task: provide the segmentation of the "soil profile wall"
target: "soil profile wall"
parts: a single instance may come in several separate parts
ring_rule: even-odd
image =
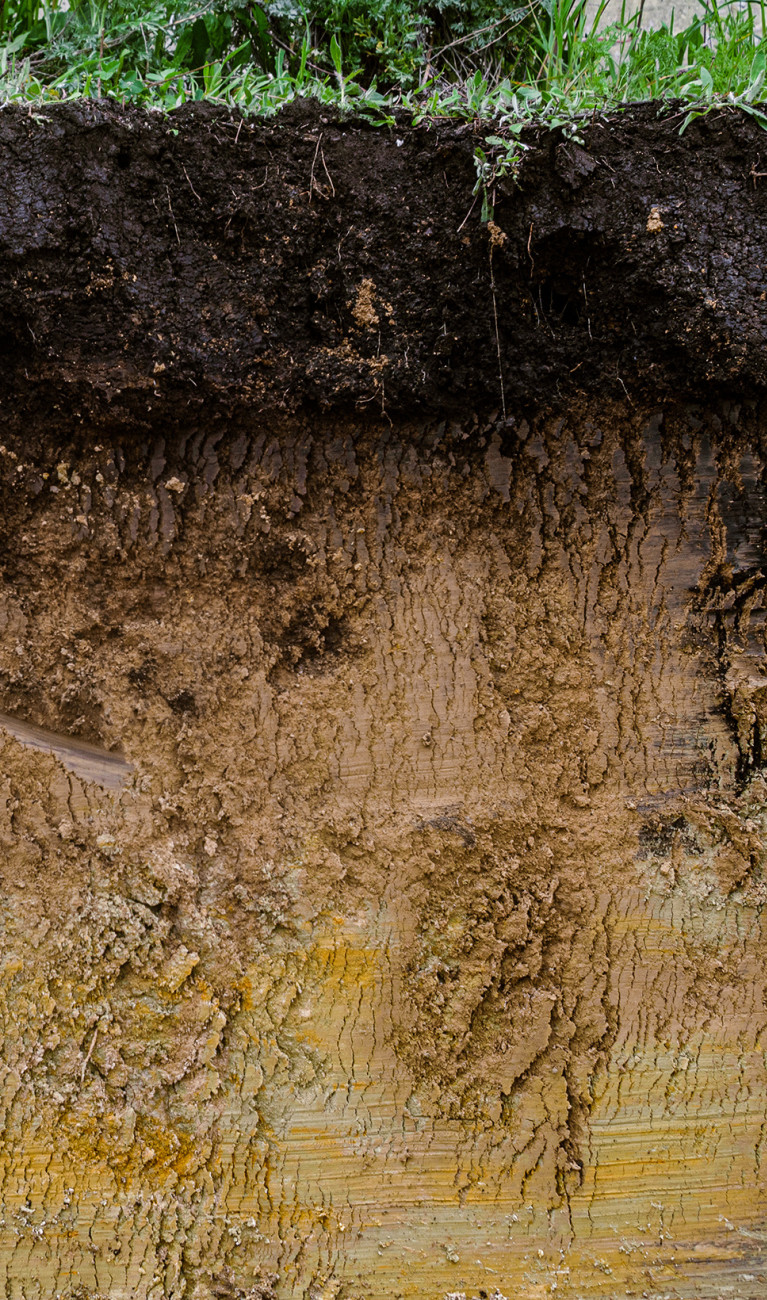
[[[485,1297],[762,1297],[767,1277],[765,915],[766,760],[764,303],[763,136],[744,118],[714,114],[685,133],[651,109],[587,126],[580,143],[532,135],[517,187],[497,188],[492,229],[472,209],[474,135],[467,126],[374,131],[308,106],[257,125],[208,109],[162,117],[84,104],[0,116],[0,386],[4,429],[0,449],[0,1007],[1,1017],[0,1280],[13,1300],[254,1300]]]

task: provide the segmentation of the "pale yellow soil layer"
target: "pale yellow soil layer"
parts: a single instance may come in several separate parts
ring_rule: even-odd
[[[2,1003],[0,1294],[13,1300],[76,1296],[139,1300],[281,1297],[440,1300],[445,1296],[755,1298],[767,1294],[765,903],[765,784],[760,771],[767,698],[760,546],[765,513],[760,461],[736,433],[605,408],[540,428],[412,430],[288,427],[241,437],[192,434],[183,446],[60,453],[20,469],[8,498],[0,610],[0,707],[14,719],[115,752],[102,760],[126,782],[89,782],[59,753],[1,729]]]

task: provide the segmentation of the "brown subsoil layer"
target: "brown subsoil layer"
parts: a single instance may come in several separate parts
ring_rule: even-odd
[[[472,153],[481,136],[467,124],[376,130],[308,103],[253,124],[209,106],[163,116],[92,103],[0,112],[0,1128],[0,1292],[16,1300],[548,1300],[762,1299],[767,1285],[767,931],[767,778],[765,321],[767,313],[766,137],[746,117],[716,111],[679,134],[682,117],[647,106],[583,126],[580,142],[531,132],[518,179],[497,184],[492,226],[481,223]]]

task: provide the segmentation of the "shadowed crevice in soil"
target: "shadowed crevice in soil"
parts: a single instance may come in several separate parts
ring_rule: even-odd
[[[291,106],[275,120],[245,122],[226,110],[198,105],[166,117],[93,101],[35,111],[5,109],[0,122],[0,348],[4,420],[63,432],[84,423],[109,435],[163,424],[183,428],[204,408],[207,423],[299,408],[456,418],[466,413],[502,407],[490,271],[490,241],[473,196],[478,128],[452,122],[387,130],[341,119],[311,101]],[[712,113],[679,136],[680,116],[643,105],[610,120],[598,116],[584,128],[580,145],[554,132],[532,133],[517,185],[508,179],[496,187],[493,270],[505,399],[509,409],[539,409],[597,392],[614,400],[725,395],[760,401],[767,375],[763,343],[767,278],[767,226],[762,163],[766,137],[752,121],[733,112]]]

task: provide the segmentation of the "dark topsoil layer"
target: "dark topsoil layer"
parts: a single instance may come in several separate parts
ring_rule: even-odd
[[[748,118],[730,111],[713,112],[679,136],[682,114],[649,105],[586,125],[581,146],[555,133],[532,133],[517,185],[509,179],[497,186],[494,241],[473,197],[478,128],[457,122],[388,130],[343,120],[311,101],[293,105],[276,119],[247,122],[225,110],[199,105],[169,116],[83,101],[36,111],[5,108],[0,115],[0,398],[6,431],[72,433],[80,426],[109,436],[163,426],[180,429],[203,410],[207,421],[298,410],[433,420],[501,409],[501,368],[506,407],[518,413],[597,395],[644,404],[662,399],[760,401],[767,385],[767,135]]]

